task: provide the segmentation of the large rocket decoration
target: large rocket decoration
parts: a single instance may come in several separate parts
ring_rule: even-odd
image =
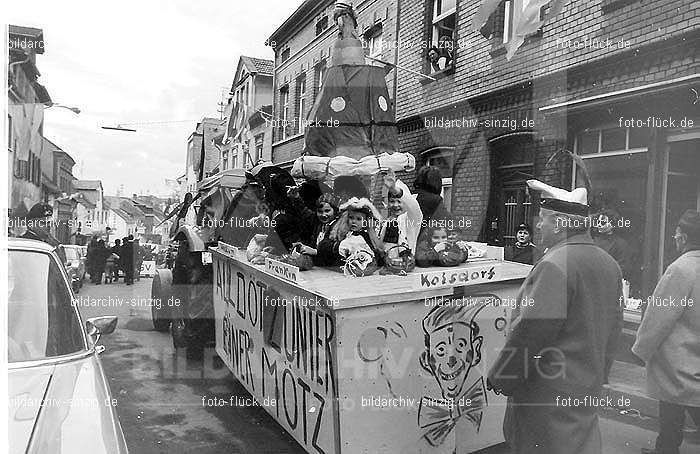
[[[351,4],[338,1],[335,6],[334,19],[338,26],[339,32],[332,51],[331,65],[328,69],[319,94],[313,107],[308,116],[305,131],[305,147],[303,156],[297,159],[292,170],[292,176],[321,180],[331,179],[343,175],[372,175],[387,167],[395,171],[410,171],[415,169],[415,159],[411,154],[399,152],[394,106],[389,96],[385,79],[386,73],[385,67],[366,65],[363,45],[356,35],[357,20]]]

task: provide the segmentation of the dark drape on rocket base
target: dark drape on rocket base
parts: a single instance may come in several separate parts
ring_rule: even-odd
[[[364,157],[383,153],[392,154],[399,151],[394,106],[389,96],[385,78],[386,72],[383,67],[364,65],[360,66],[342,65],[329,67],[320,92],[308,118],[308,124],[305,130],[305,155],[327,157],[344,156],[358,160]]]

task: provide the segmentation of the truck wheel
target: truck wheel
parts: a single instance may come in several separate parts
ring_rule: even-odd
[[[153,279],[151,294],[152,299],[151,310],[152,319],[155,330],[161,332],[168,332],[171,321],[170,311],[167,303],[172,295],[172,274],[170,270],[164,269],[158,269]]]

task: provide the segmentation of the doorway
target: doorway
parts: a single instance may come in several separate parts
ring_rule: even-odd
[[[664,272],[668,265],[674,261],[679,255],[675,248],[673,237],[678,221],[685,210],[690,209],[700,210],[700,138],[685,139],[683,135],[669,138],[664,166],[663,201],[660,238],[659,245],[659,276]]]

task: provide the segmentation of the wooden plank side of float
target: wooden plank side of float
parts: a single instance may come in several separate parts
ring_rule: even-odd
[[[236,378],[268,413],[309,453],[340,454],[338,403],[338,381],[335,314],[329,307],[331,303],[323,297],[267,272],[264,266],[256,267],[240,259],[246,255],[239,250],[221,251],[216,247],[213,251],[214,272],[213,281],[216,351]],[[282,299],[287,306],[280,306]],[[297,304],[304,298],[305,304]]]
[[[452,294],[452,287],[493,283],[526,278],[532,266],[490,258],[488,253],[485,258],[468,262],[456,267],[444,268],[417,268],[407,276],[376,275],[359,278],[349,278],[338,272],[317,268],[299,273],[296,283],[284,279],[285,283],[298,291],[314,293],[334,302],[333,309],[339,310],[376,304],[383,304],[429,298]],[[280,277],[266,270],[264,266],[255,266],[248,262],[243,251],[238,250],[235,255],[227,255],[247,269],[265,274],[271,278],[283,281]],[[460,273],[469,273],[470,279],[473,272],[479,272],[480,277],[483,271],[488,272],[493,268],[494,274],[491,278],[462,282],[458,282]],[[442,276],[443,272],[450,276],[443,285],[441,278],[439,284],[429,286],[423,285],[426,276]],[[498,257],[503,248],[495,248],[493,254]],[[457,275],[455,282],[449,282],[453,274]]]

